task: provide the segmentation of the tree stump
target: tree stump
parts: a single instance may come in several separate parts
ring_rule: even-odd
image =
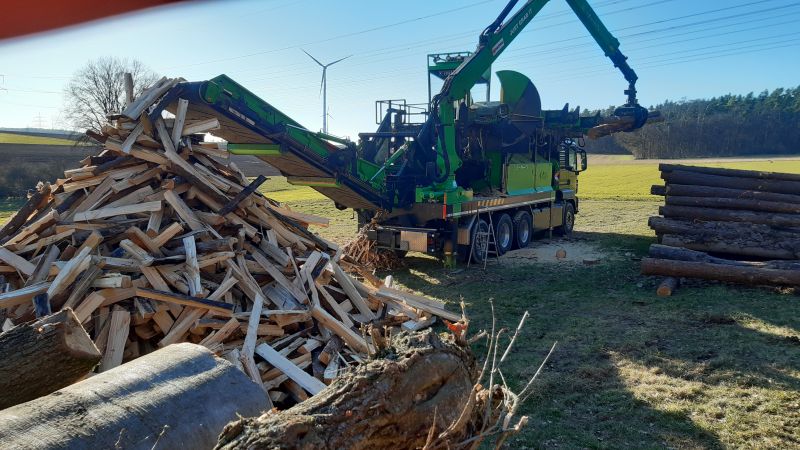
[[[380,358],[369,362],[350,373],[339,377],[327,388],[315,396],[285,411],[268,413],[258,418],[246,418],[230,423],[222,432],[217,449],[259,448],[270,449],[389,449],[418,448],[424,446],[433,424],[437,434],[455,422],[459,418],[472,393],[476,378],[475,360],[469,350],[449,340],[444,341],[430,329],[423,332],[402,333],[393,339],[388,348],[381,351]],[[466,433],[471,424],[465,421],[463,428]]]

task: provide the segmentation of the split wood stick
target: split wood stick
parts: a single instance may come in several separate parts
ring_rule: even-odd
[[[61,252],[58,247],[54,245],[50,245],[45,251],[37,263],[35,271],[25,284],[27,286],[44,281],[48,278],[52,265],[56,260]]]
[[[456,322],[461,320],[461,316],[444,309],[442,305],[436,303],[432,300],[412,294],[385,287],[381,287],[377,293],[377,298],[388,298],[398,302],[405,303],[410,306],[451,321]]]
[[[100,371],[103,372],[118,366],[122,363],[123,355],[128,336],[130,329],[130,313],[122,308],[116,306],[112,312],[107,344],[105,350],[100,366]]]
[[[194,213],[178,195],[171,190],[164,191],[164,198],[172,207],[175,212],[189,227],[192,231],[201,231],[206,229],[205,225],[200,221]]]
[[[256,353],[263,358],[270,364],[281,371],[311,394],[315,395],[326,387],[324,383],[308,374],[297,366],[266,343],[261,343],[256,348]]]
[[[240,324],[237,318],[232,318],[222,326],[219,330],[203,339],[199,344],[213,350],[238,329],[240,328]]]
[[[349,276],[340,268],[336,262],[330,261],[329,263],[333,270],[335,278],[347,295],[353,304],[366,319],[370,321],[375,319],[375,315],[369,308],[366,302],[356,288]]]
[[[178,99],[178,101],[171,136],[172,141],[175,148],[178,148],[183,129],[185,122],[187,109],[189,104],[188,100],[182,99]]]
[[[194,134],[207,132],[213,130],[218,129],[220,126],[219,120],[216,118],[211,118],[205,120],[195,121],[186,123],[183,128],[181,134],[183,136]]]
[[[96,278],[98,278],[102,272],[102,264],[99,259],[93,260],[89,268],[82,274],[80,279],[72,290],[63,308],[70,308],[75,309],[81,299],[83,299],[89,289]]]
[[[26,226],[19,231],[3,245],[9,245],[18,243],[30,236],[35,235],[59,220],[59,214],[55,211],[50,211],[29,225]]]
[[[17,255],[4,247],[0,247],[0,260],[13,267],[26,276],[31,276],[35,270],[35,266],[23,258]]]
[[[312,316],[323,326],[327,328],[337,335],[354,350],[368,354],[372,354],[370,347],[364,338],[355,332],[350,328],[346,327],[343,323],[337,320],[319,305],[312,306]]]
[[[133,145],[144,130],[144,123],[140,120],[135,127],[126,138],[121,147],[121,151],[124,153],[129,154]]]
[[[260,185],[264,183],[267,179],[264,175],[259,175],[256,179],[251,182],[248,186],[241,191],[229,202],[217,213],[223,216],[235,210],[239,203],[256,191]]]
[[[122,216],[122,215],[157,211],[161,209],[162,205],[160,201],[154,201],[133,205],[129,205],[120,207],[106,208],[78,213],[73,216],[73,221],[86,221],[110,217]]]
[[[218,314],[230,317],[232,315],[233,305],[216,301],[174,293],[167,293],[144,288],[135,288],[135,295],[137,296],[159,301],[197,308],[205,308]]]
[[[160,230],[160,226],[163,218],[163,209],[151,213],[146,230],[146,235],[152,239],[158,236]]]
[[[132,104],[134,100],[134,87],[132,73],[126,72],[123,76],[123,80],[125,95],[125,106],[126,108]]]
[[[164,347],[171,344],[179,342],[192,326],[204,315],[208,312],[208,310],[199,308],[184,308],[183,311],[167,334],[156,344],[160,347]]]
[[[346,311],[343,310],[341,306],[320,284],[316,284],[318,291],[322,296],[325,300],[329,306],[339,318],[344,325],[349,328],[353,328],[354,324],[350,318]]]
[[[202,281],[200,275],[200,270],[197,258],[197,251],[195,245],[195,239],[193,234],[182,239],[185,250],[186,263],[185,265],[190,295],[202,297]]]
[[[149,266],[153,263],[154,259],[148,252],[137,245],[129,239],[125,239],[119,242],[120,248],[124,249],[129,255],[138,261],[144,266]]]
[[[51,283],[49,282],[42,282],[4,293],[0,293],[0,309],[9,308],[27,303],[36,295],[46,292]]]
[[[162,247],[170,240],[176,236],[184,231],[183,227],[177,222],[170,225],[159,234],[152,239],[152,244],[158,247]]]
[[[30,216],[36,212],[43,204],[47,202],[51,192],[51,188],[49,184],[45,184],[42,190],[37,190],[15,214],[11,218],[7,223],[0,228],[0,244],[5,237],[9,236],[23,226]]]

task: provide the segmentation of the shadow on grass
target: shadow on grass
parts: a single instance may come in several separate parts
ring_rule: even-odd
[[[450,271],[428,258],[410,256],[407,269],[392,273],[397,281],[409,288],[455,304],[462,298],[467,303],[473,331],[492,327],[488,299],[493,297],[498,325],[513,329],[526,309],[532,315],[504,372],[511,385],[519,387],[531,376],[554,340],[560,343],[539,381],[537,392],[522,412],[531,416],[531,424],[516,440],[515,447],[621,448],[644,447],[715,448],[724,446],[757,445],[765,436],[781,446],[798,443],[790,427],[776,426],[768,413],[738,411],[737,396],[747,396],[757,389],[777,397],[765,399],[767,406],[781,408],[781,395],[797,398],[800,382],[795,376],[800,345],[785,334],[796,333],[800,326],[800,304],[793,295],[781,295],[764,288],[742,288],[706,283],[690,283],[667,300],[654,296],[657,280],[639,275],[638,259],[645,253],[653,238],[604,233],[579,233],[574,239],[589,240],[610,253],[609,258],[596,265],[533,264],[513,267],[491,262],[485,271],[475,268]],[[734,414],[751,414],[754,425],[735,424]]]

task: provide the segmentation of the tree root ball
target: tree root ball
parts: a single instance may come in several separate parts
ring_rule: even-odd
[[[228,424],[221,435],[216,449],[388,449],[419,448],[424,446],[434,420],[436,433],[451,425],[459,418],[476,381],[475,359],[469,350],[457,344],[449,337],[441,337],[429,329],[421,332],[399,334],[375,359],[338,378],[327,388],[315,396],[285,411],[267,413],[257,418],[245,418]]]

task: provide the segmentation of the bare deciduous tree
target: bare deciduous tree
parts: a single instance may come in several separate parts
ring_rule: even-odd
[[[138,60],[121,59],[116,57],[103,57],[90,61],[74,75],[65,87],[65,99],[64,116],[71,126],[79,130],[91,129],[99,132],[108,114],[121,112],[125,103],[124,73],[131,73],[134,81],[134,96],[159,79],[157,75]]]

